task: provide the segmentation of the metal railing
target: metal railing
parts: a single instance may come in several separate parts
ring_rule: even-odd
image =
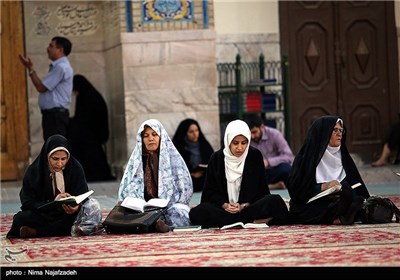
[[[241,56],[238,54],[234,63],[221,63],[217,64],[219,88],[220,119],[221,133],[222,136],[228,122],[236,118],[242,119],[246,113],[259,113],[266,123],[276,122],[276,127],[284,133],[285,137],[289,138],[289,123],[287,93],[287,58],[282,56],[282,61],[265,61],[263,53],[260,56],[258,62],[241,62]]]

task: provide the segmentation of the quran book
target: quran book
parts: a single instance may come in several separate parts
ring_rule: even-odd
[[[87,192],[77,196],[71,196],[52,201],[42,205],[38,207],[38,210],[43,211],[47,211],[60,207],[64,204],[72,206],[75,206],[79,204],[89,197],[89,196],[93,194],[94,192],[95,191],[91,190]]]
[[[341,191],[342,186],[340,185],[336,185],[330,188],[320,192],[314,196],[310,198],[307,202],[308,203],[309,203],[315,200],[328,195],[336,193]],[[351,188],[354,189],[359,186],[361,185],[361,183],[357,183],[353,185],[352,184]]]
[[[175,227],[173,230],[173,232],[193,232],[200,231],[202,229],[201,225],[191,225],[189,226],[183,226]]]
[[[220,228],[221,230],[230,229],[243,229],[258,228],[256,229],[264,228],[268,228],[269,226],[265,223],[248,223],[244,224],[243,222],[237,222],[232,224],[226,225]]]
[[[122,201],[121,206],[141,212],[143,212],[158,209],[167,207],[168,203],[168,200],[160,198],[153,198],[149,200],[146,202],[145,200],[138,198],[131,197],[127,197]]]

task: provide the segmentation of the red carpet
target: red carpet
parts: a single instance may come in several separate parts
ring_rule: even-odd
[[[266,229],[218,230],[203,230],[199,232],[131,235],[107,235],[80,237],[66,237],[19,239],[7,240],[5,236],[11,224],[12,214],[2,214],[0,230],[2,250],[1,263],[3,267],[130,267],[284,267],[307,267],[311,266],[334,267],[400,267],[400,223],[373,225],[358,224],[350,226],[308,226],[304,225],[271,227]],[[400,205],[400,197],[391,197],[396,204]]]

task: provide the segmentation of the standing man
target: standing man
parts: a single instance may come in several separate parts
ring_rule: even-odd
[[[50,69],[46,76],[41,80],[34,69],[33,64],[30,58],[19,55],[20,61],[27,69],[32,82],[39,93],[38,103],[42,114],[42,123],[43,135],[45,142],[48,137],[54,134],[60,134],[67,137],[67,132],[69,121],[69,107],[72,99],[73,77],[73,70],[67,58],[72,48],[72,44],[66,37],[52,37],[50,44],[47,48],[48,58],[52,61],[50,65]]]
[[[277,129],[265,126],[261,118],[257,115],[248,115],[246,120],[251,132],[251,146],[258,148],[263,155],[266,172],[267,181],[269,189],[282,189],[286,188],[288,178],[294,158],[294,155],[282,133]]]

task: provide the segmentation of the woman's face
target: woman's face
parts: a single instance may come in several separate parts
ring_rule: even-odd
[[[229,148],[231,152],[234,156],[239,157],[243,154],[247,147],[249,143],[248,139],[242,135],[236,135],[238,136],[234,137],[229,146]]]
[[[199,129],[197,125],[196,124],[192,124],[189,126],[186,136],[187,134],[187,139],[192,142],[197,142],[199,139]]]
[[[158,134],[151,128],[147,126],[146,126],[143,132],[142,137],[143,143],[146,149],[149,153],[154,153],[158,149],[160,142],[160,138]]]
[[[64,169],[68,161],[68,155],[66,151],[60,150],[61,151],[57,151],[51,154],[49,158],[49,163],[51,167],[55,172],[59,172]]]
[[[341,145],[341,141],[343,133],[343,129],[340,123],[341,122],[337,122],[333,130],[332,131],[329,143],[329,146],[333,147],[337,147]]]

